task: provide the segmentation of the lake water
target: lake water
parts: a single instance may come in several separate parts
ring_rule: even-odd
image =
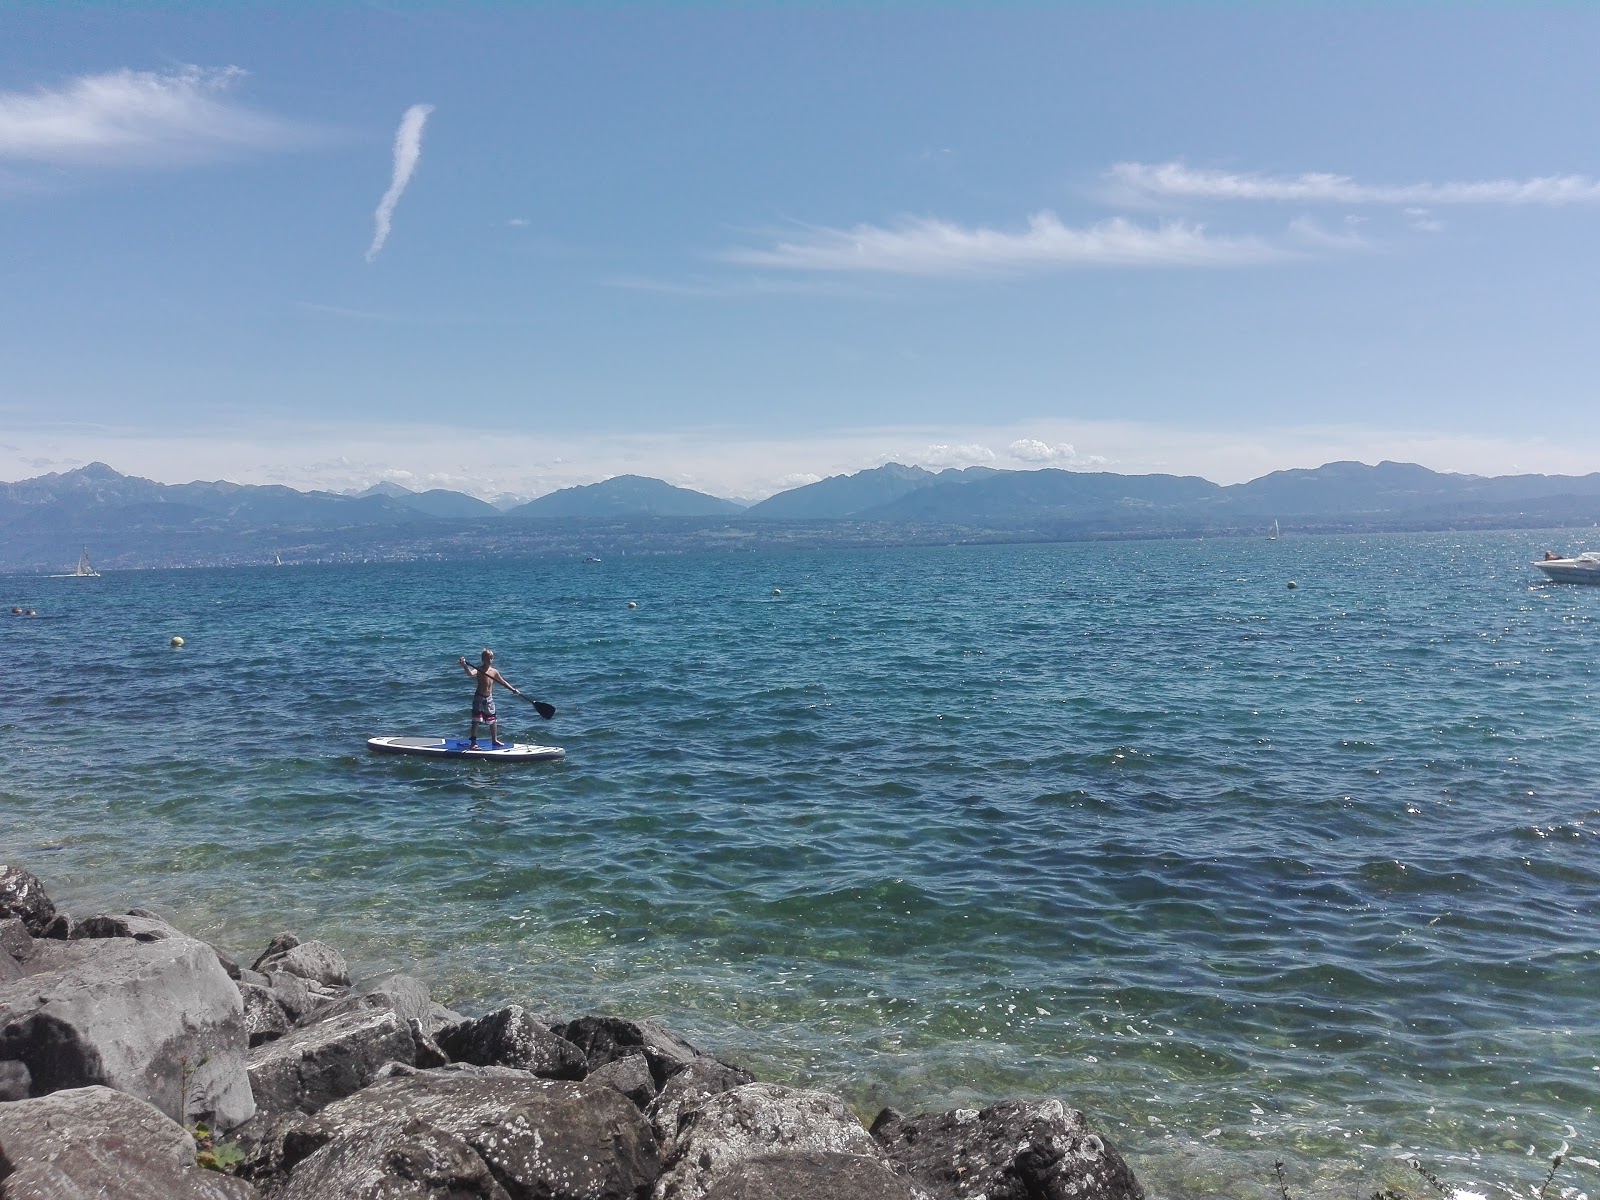
[[[1399,1158],[1414,1153],[1441,1178],[1492,1195],[1529,1195],[1564,1142],[1574,1156],[1548,1194],[1600,1194],[1595,1108],[1600,1101],[1600,588],[1544,585],[1527,562],[1549,543],[1578,551],[1582,536],[1477,533],[630,558],[133,572],[86,580],[0,578],[0,601],[42,614],[0,623],[0,854],[35,871],[69,912],[150,905],[184,928],[247,954],[281,928],[338,944],[361,972],[406,968],[463,1009],[517,999],[537,1008],[651,1015],[760,1077],[840,1091],[866,1115],[1051,1093],[1079,1106],[1123,1149],[1154,1197],[1280,1197],[1271,1163],[1283,1159],[1294,1200],[1369,1195],[1378,1184],[1420,1184]],[[489,644],[512,682],[561,709],[551,723],[502,692],[507,730],[568,748],[562,763],[516,766],[390,758],[365,751],[368,735],[464,732],[472,685],[455,662]]]

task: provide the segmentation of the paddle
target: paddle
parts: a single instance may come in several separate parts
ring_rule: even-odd
[[[531,703],[538,713],[540,717],[547,720],[552,718],[557,714],[554,706],[548,703],[530,698],[520,693],[515,693]]]

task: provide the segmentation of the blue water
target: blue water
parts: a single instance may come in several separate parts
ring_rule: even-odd
[[[1368,1195],[1379,1184],[1418,1180],[1397,1158],[1414,1152],[1440,1177],[1494,1195],[1527,1194],[1565,1141],[1574,1156],[1552,1187],[1600,1195],[1600,920],[1600,588],[1544,585],[1527,564],[1552,535],[1450,534],[662,557],[136,572],[90,580],[0,579],[0,600],[42,613],[0,624],[0,852],[36,871],[71,912],[148,904],[192,931],[247,953],[283,927],[341,945],[361,970],[410,969],[462,1008],[517,998],[541,1008],[650,1014],[761,1076],[841,1091],[865,1114],[1051,1093],[1091,1111],[1158,1198],[1280,1196],[1270,1164],[1283,1159],[1295,1200]],[[455,662],[488,644],[514,684],[561,709],[552,723],[503,693],[501,715],[516,739],[565,745],[566,761],[518,766],[372,756],[368,735],[464,735],[472,685]]]

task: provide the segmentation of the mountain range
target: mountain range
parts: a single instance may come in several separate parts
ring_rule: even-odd
[[[1198,477],[1058,470],[1006,471],[983,467],[937,471],[893,463],[787,490],[750,506],[633,474],[563,490],[505,509],[453,490],[416,492],[386,481],[355,495],[218,481],[170,485],[122,474],[102,463],[0,486],[0,570],[54,566],[76,558],[80,542],[138,562],[180,560],[191,551],[205,561],[227,561],[231,544],[245,557],[298,544],[303,552],[356,554],[365,542],[414,556],[515,552],[518,546],[575,548],[604,527],[610,539],[665,539],[675,547],[717,533],[747,539],[777,539],[789,544],[939,540],[1055,540],[1094,536],[1149,536],[1262,531],[1274,521],[1305,531],[1588,525],[1600,521],[1600,475],[1474,477],[1388,461],[1372,466],[1349,461],[1275,472],[1241,484],[1222,486]]]

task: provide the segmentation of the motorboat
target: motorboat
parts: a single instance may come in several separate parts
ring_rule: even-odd
[[[1600,552],[1589,551],[1572,558],[1552,557],[1534,561],[1532,565],[1539,569],[1552,581],[1600,585]]]

